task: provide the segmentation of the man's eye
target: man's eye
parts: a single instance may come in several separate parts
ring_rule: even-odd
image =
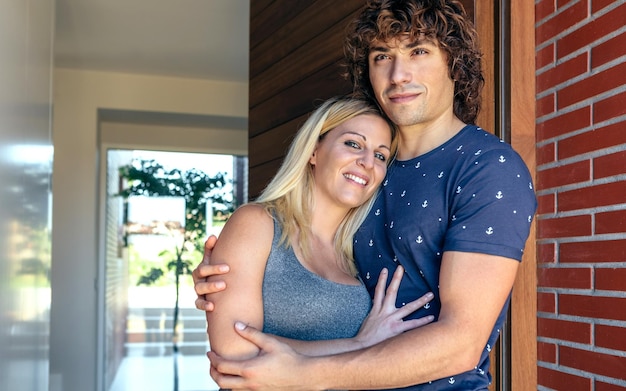
[[[375,55],[373,59],[375,60],[373,61],[380,61],[385,59],[389,57],[385,54],[377,54],[379,55]]]
[[[426,50],[421,48],[417,48],[416,50],[415,48],[414,54],[419,55],[427,54],[427,51]]]

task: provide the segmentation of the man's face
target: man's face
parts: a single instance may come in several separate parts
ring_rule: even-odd
[[[401,36],[386,42],[378,41],[373,42],[368,59],[370,81],[376,98],[383,109],[390,119],[402,128],[414,125],[427,125],[454,113],[453,112],[454,82],[450,77],[447,62],[447,55],[435,42],[426,40],[411,41],[407,36]]]

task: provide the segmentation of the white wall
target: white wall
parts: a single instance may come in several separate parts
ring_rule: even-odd
[[[51,61],[54,8],[54,0],[2,0],[0,4],[0,390],[48,391],[48,341],[50,294],[48,271],[50,264],[50,229],[49,219],[50,175],[52,163],[51,122]]]
[[[100,163],[98,109],[175,113],[195,115],[244,117],[248,115],[248,84],[217,82],[201,80],[57,69],[54,74],[55,89],[54,103],[53,141],[55,148],[53,192],[55,196],[53,204],[52,297],[50,359],[51,391],[74,391],[97,390],[98,305],[99,233],[98,177]],[[212,153],[222,148],[227,153],[240,153],[247,156],[247,132],[233,132],[233,139],[239,140],[241,147],[239,152],[233,152],[233,141],[227,137],[211,140]],[[157,131],[146,144],[168,143],[167,140],[159,142]]]

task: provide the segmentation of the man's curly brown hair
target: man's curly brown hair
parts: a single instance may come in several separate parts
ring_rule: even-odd
[[[369,0],[359,16],[349,26],[344,45],[346,76],[353,84],[353,93],[375,101],[375,98],[369,76],[368,54],[373,41],[388,41],[406,33],[413,42],[419,38],[433,40],[447,55],[450,77],[455,80],[454,113],[459,119],[468,124],[474,124],[480,108],[481,102],[480,93],[484,83],[478,37],[472,22],[468,18],[462,5],[457,0]]]

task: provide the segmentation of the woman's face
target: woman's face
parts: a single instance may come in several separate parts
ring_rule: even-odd
[[[373,195],[385,176],[387,167],[387,162],[391,154],[391,131],[387,122],[380,117],[372,114],[363,114],[349,120],[328,132],[324,136],[319,142],[309,162],[313,167],[313,172],[315,184],[316,205],[322,205],[326,207],[352,208],[362,205]]]

